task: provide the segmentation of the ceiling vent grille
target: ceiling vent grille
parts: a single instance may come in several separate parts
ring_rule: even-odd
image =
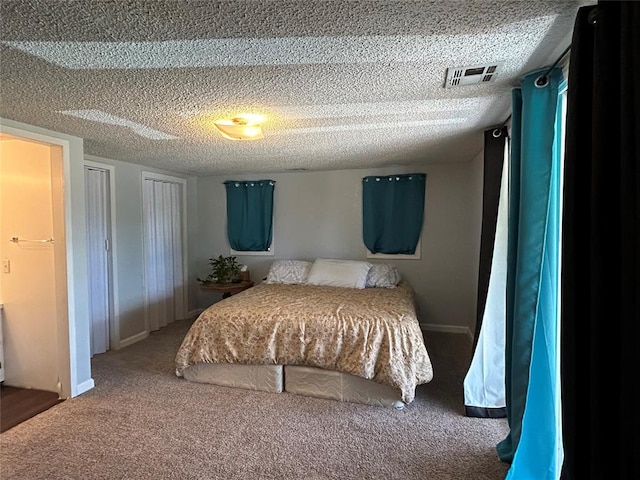
[[[501,70],[502,66],[502,62],[497,62],[487,65],[480,65],[449,68],[447,70],[447,75],[445,85],[446,88],[492,82]]]

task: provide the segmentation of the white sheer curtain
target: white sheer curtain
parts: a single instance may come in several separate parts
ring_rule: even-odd
[[[183,267],[182,212],[182,184],[149,178],[143,180],[143,211],[144,233],[146,317],[149,331],[156,330],[174,321],[185,317],[185,291]]]
[[[508,142],[505,142],[502,173],[492,260],[487,297],[477,344],[471,364],[463,383],[466,408],[485,413],[473,416],[492,416],[503,417],[506,405],[505,388],[505,362],[506,304],[508,217],[509,192],[508,187],[509,168],[508,159]]]
[[[109,237],[108,214],[108,173],[104,170],[85,167],[85,190],[87,241],[89,299],[91,334],[91,355],[107,352],[109,348],[109,325],[110,313],[109,290],[109,272],[107,242]]]

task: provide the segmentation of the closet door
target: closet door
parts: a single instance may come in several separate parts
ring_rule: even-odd
[[[89,299],[91,334],[91,355],[107,352],[110,347],[111,303],[110,299],[111,283],[110,228],[110,196],[109,171],[85,165],[85,186],[88,268]]]
[[[185,283],[183,255],[184,251],[183,240],[183,184],[153,177],[143,177],[144,258],[145,262],[145,312],[148,331],[156,330],[176,320],[185,318]]]

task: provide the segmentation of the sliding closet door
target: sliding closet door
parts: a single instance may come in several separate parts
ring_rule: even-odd
[[[110,204],[109,171],[85,165],[85,189],[88,265],[89,300],[91,335],[91,355],[103,353],[110,349],[111,303],[110,299],[111,283],[110,226]]]
[[[183,238],[183,183],[145,176],[143,180],[143,204],[145,279],[145,312],[148,331],[156,330],[176,320],[185,318],[185,281],[183,255],[184,251]]]

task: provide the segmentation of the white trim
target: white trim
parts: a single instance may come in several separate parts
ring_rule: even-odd
[[[109,172],[110,222],[111,237],[110,242],[112,269],[111,270],[112,276],[111,280],[113,307],[112,317],[113,323],[110,327],[110,348],[115,349],[120,349],[120,319],[119,298],[118,261],[117,246],[118,242],[114,241],[117,237],[116,228],[117,224],[116,217],[116,206],[115,167],[111,165],[95,161],[99,157],[94,157],[89,155],[85,155],[84,165],[95,168],[108,171]]]
[[[187,179],[183,177],[171,176],[143,170],[141,173],[143,180],[148,179],[164,181],[171,183],[180,183],[186,186]]]
[[[230,247],[230,255],[235,256],[274,256],[275,250],[273,244],[269,247],[269,250],[265,251],[237,251]]]
[[[473,334],[471,330],[468,326],[445,325],[439,324],[420,323],[420,327],[422,330],[429,331],[448,333],[462,334],[467,335],[471,342],[473,342]]]
[[[182,311],[187,312],[189,303],[188,298],[188,246],[187,231],[188,227],[187,222],[187,178],[172,176],[141,170],[140,197],[140,205],[144,206],[144,181],[148,179],[162,181],[170,183],[177,183],[182,185],[182,222],[183,272],[183,280],[184,290]],[[147,270],[144,260],[146,257],[144,235],[145,228],[142,228],[143,264],[143,278],[144,300],[144,310],[145,330],[148,336],[149,326],[149,321],[147,309],[148,303],[145,274]]]
[[[145,331],[142,332],[138,334],[136,334],[120,341],[120,348],[122,348],[126,347],[143,340],[147,338],[149,336],[149,332],[145,330]]]
[[[406,260],[417,260],[421,259],[422,243],[422,232],[416,246],[415,253],[413,254],[395,254],[373,253],[366,249],[366,258],[377,259],[383,259]]]
[[[58,347],[58,375],[62,377],[61,384],[61,395],[73,397],[79,395],[79,386],[77,382],[77,344],[76,331],[77,319],[75,313],[75,292],[74,288],[75,282],[74,270],[72,210],[71,187],[71,174],[70,141],[0,124],[0,133],[7,133],[23,139],[31,140],[62,147],[63,191],[65,241],[67,306],[67,318],[63,319],[57,318],[58,346],[62,343],[62,350]],[[68,351],[68,371],[67,367],[67,358],[61,359],[59,355],[63,354]],[[59,338],[61,331],[67,331],[63,339]]]
[[[77,386],[77,395],[79,395],[88,391],[94,388],[95,387],[95,383],[93,378],[90,378],[90,379],[83,382],[78,385]]]

